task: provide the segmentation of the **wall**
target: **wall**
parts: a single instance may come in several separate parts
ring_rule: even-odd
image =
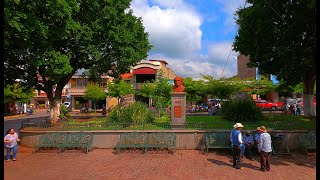
[[[237,68],[238,72],[237,74],[238,78],[242,79],[247,78],[254,78],[255,80],[256,76],[256,68],[248,68],[246,64],[249,62],[249,57],[248,57],[244,55],[240,54],[237,58]]]
[[[210,132],[231,132],[227,130],[203,131],[201,130],[164,130],[164,132],[172,132],[176,133],[176,149],[200,149],[204,148],[205,142],[205,133]],[[133,131],[124,130],[110,131],[107,130],[103,131],[89,131],[94,133],[94,137],[93,144],[94,147],[103,148],[114,148],[116,145],[120,137],[120,134],[124,132],[131,132]],[[290,151],[302,149],[300,146],[298,138],[299,136],[308,132],[309,131],[269,131],[270,134],[277,133],[284,134],[288,144]],[[21,144],[25,146],[33,147],[44,132],[29,131],[25,131],[21,130]],[[140,132],[162,132],[157,130],[150,130],[148,131],[137,131]]]

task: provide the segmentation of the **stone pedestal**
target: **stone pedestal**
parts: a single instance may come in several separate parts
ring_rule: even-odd
[[[186,92],[174,92],[172,93],[171,94],[171,120],[172,128],[174,129],[181,128],[185,128],[186,122]]]

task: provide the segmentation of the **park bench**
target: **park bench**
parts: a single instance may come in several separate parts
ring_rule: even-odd
[[[93,138],[93,134],[88,132],[53,132],[51,133],[47,133],[43,135],[42,136],[39,141],[39,142],[35,147],[34,153],[35,152],[42,148],[57,148],[59,149],[58,153],[59,153],[64,150],[70,148],[82,148],[86,149],[86,155],[91,148],[92,148]]]
[[[128,133],[121,133],[119,141],[116,146],[116,152],[119,153],[122,147],[123,148],[142,148],[145,152],[150,148],[166,148],[171,149],[172,147],[175,151],[176,141],[176,137],[175,133],[163,132],[146,133],[142,132],[132,132]]]
[[[231,148],[230,137],[230,133],[220,132],[217,132],[213,133],[207,133],[205,136],[205,144],[207,152],[209,148],[216,149],[216,148],[225,149],[233,149]]]
[[[316,136],[315,132],[310,132],[307,134],[301,135],[299,136],[299,140],[300,144],[304,147],[307,153],[308,153],[308,150],[316,150]]]

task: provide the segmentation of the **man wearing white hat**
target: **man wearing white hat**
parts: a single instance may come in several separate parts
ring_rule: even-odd
[[[266,132],[268,131],[267,130],[265,126],[261,126],[260,128],[262,132],[262,133],[260,136],[260,141],[258,145],[258,149],[260,153],[260,162],[261,166],[260,170],[264,172],[266,171],[270,171],[270,166],[271,154],[272,150],[271,143],[272,143],[270,134]]]
[[[236,123],[234,126],[234,131],[233,129],[230,135],[230,140],[232,145],[233,153],[233,167],[237,169],[242,169],[241,166],[242,154],[242,150],[244,146],[243,145],[242,136],[240,131],[244,126],[240,123]]]

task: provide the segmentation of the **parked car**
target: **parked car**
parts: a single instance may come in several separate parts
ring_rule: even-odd
[[[266,109],[277,110],[278,108],[278,104],[274,103],[268,102],[265,100],[261,99],[257,99],[255,100],[257,107],[263,108],[261,109]]]
[[[69,109],[71,103],[69,102],[64,102],[63,105],[64,106],[68,109]]]

